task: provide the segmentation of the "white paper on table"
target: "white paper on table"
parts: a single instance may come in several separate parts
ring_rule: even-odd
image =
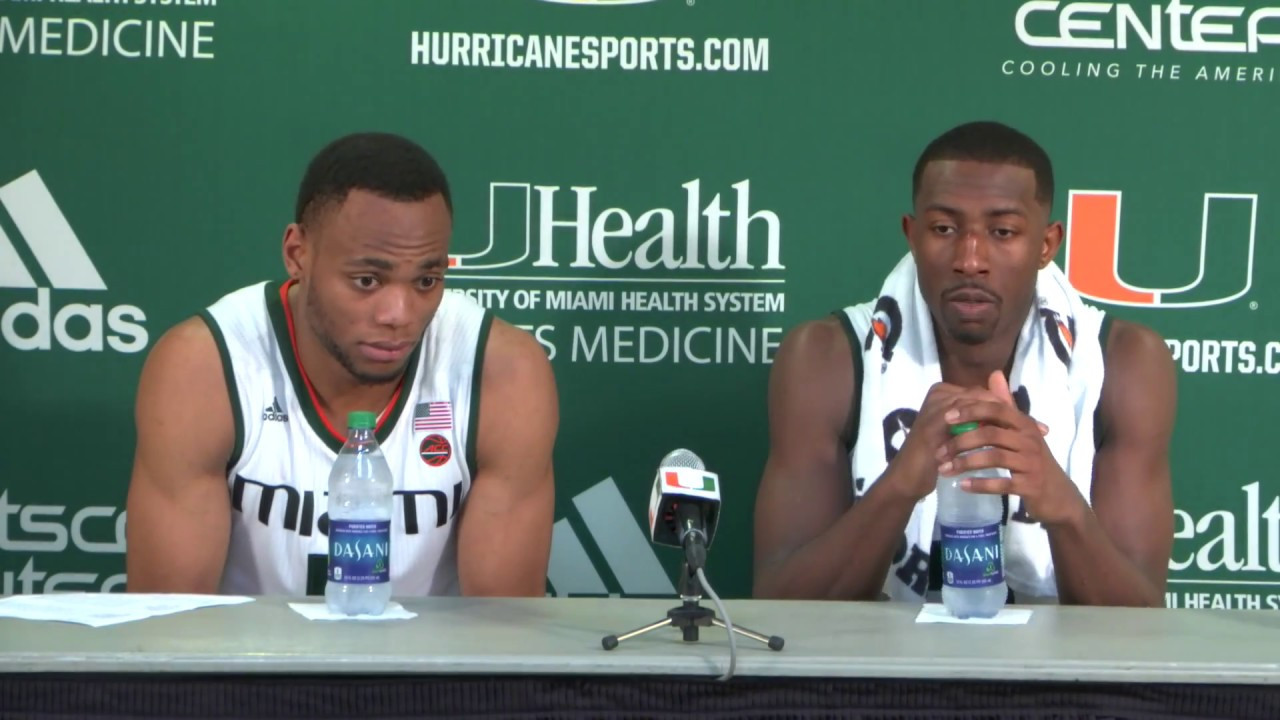
[[[252,597],[190,594],[86,593],[55,593],[53,594],[17,595],[0,600],[0,617],[42,621],[59,621],[101,627],[215,606],[233,605],[252,602]]]
[[[960,619],[950,614],[941,603],[927,603],[921,609],[915,620],[918,623],[946,623],[988,625],[1020,625],[1028,623],[1032,614],[1032,610],[1026,609],[1002,608],[993,618],[974,618]]]
[[[375,615],[368,614],[350,615],[332,612],[325,603],[301,603],[297,602],[289,603],[291,609],[310,620],[334,620],[379,621],[405,619],[409,619],[417,617],[416,613],[408,611],[397,602],[391,601],[381,614]]]

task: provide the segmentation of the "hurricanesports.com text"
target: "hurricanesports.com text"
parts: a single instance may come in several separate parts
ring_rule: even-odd
[[[413,31],[410,38],[410,64],[428,66],[571,70],[614,70],[652,72],[769,72],[769,38],[720,38],[658,37],[522,34],[434,31]]]

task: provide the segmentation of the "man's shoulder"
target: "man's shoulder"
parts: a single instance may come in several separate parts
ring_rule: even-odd
[[[807,320],[792,328],[784,337],[774,364],[781,364],[785,370],[793,368],[807,376],[814,375],[814,380],[820,382],[834,375],[856,374],[856,360],[861,357],[858,351],[859,340],[853,323],[844,309],[823,317]]]
[[[546,352],[530,333],[494,317],[486,341],[479,394],[478,435],[476,441],[476,472],[487,471],[491,467],[506,468],[519,467],[543,457],[549,463],[559,424],[559,403],[554,375]],[[516,476],[525,477],[517,471]]]
[[[787,333],[774,360],[770,381],[771,423],[790,424],[797,416],[818,417],[843,433],[848,434],[851,402],[855,402],[861,355],[847,319],[838,312],[828,316],[803,322]]]
[[[1146,325],[1112,317],[1106,325],[1106,336],[1104,340],[1106,369],[1109,373],[1114,369],[1124,373],[1155,369],[1172,364],[1172,357],[1169,348],[1159,333]]]
[[[806,320],[795,326],[785,335],[780,349],[788,347],[796,354],[804,357],[819,358],[837,355],[850,349],[851,330],[848,319],[841,313],[834,313],[823,317]]]
[[[224,361],[229,360],[228,354],[234,352],[241,358],[245,348],[230,348],[227,344],[227,334],[237,329],[233,325],[259,309],[265,310],[264,290],[270,282],[262,281],[231,290],[206,307],[177,323],[164,332],[148,352],[143,373],[200,377],[211,373],[221,380]],[[172,374],[168,370],[171,365],[176,366]]]
[[[1113,319],[1107,331],[1104,378],[1099,406],[1104,438],[1115,437],[1118,431],[1141,435],[1141,428],[1148,427],[1159,429],[1171,426],[1176,410],[1177,373],[1171,352],[1159,334],[1151,328],[1135,322]]]
[[[189,364],[191,370],[198,370],[203,360],[218,359],[218,347],[215,334],[216,330],[204,315],[196,315],[181,321],[164,332],[148,353],[147,366],[176,364],[180,365]]]
[[[483,394],[491,392],[544,394],[546,389],[551,389],[554,395],[554,376],[545,350],[530,333],[494,316],[485,342],[483,370]]]
[[[511,363],[517,365],[549,365],[546,353],[531,333],[495,316],[492,320],[486,346],[486,356],[495,358],[504,363]]]
[[[283,346],[289,344],[288,311],[282,291],[289,285],[279,281],[261,281],[229,291],[196,314],[206,324],[229,371],[234,360],[235,372],[254,374],[270,370],[281,356]]]
[[[148,353],[139,382],[139,392],[156,391],[165,396],[180,390],[184,396],[200,398],[209,393],[226,394],[224,366],[226,354],[216,337],[216,330],[204,316],[194,316],[181,321],[163,333]]]
[[[148,352],[140,383],[163,387],[182,387],[193,393],[227,394],[234,364],[236,372],[255,374],[263,371],[271,361],[271,322],[266,293],[272,289],[270,281],[262,281],[229,291],[209,305],[166,330]]]
[[[173,445],[175,437],[182,437],[187,450],[194,448],[207,448],[224,462],[229,449],[233,420],[222,356],[210,327],[202,317],[191,317],[170,328],[157,341],[148,354],[138,383],[135,412],[140,431],[155,434]]]
[[[281,283],[270,281],[260,281],[227,291],[207,306],[202,312],[243,312],[249,309],[266,309],[267,291],[279,291]]]

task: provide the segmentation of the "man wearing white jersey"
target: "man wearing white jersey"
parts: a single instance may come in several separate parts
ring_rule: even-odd
[[[974,122],[953,128],[931,142],[916,161],[912,184],[913,212],[901,220],[908,249],[874,298],[794,329],[783,341],[772,369],[769,390],[770,450],[757,497],[755,521],[755,595],[762,597],[869,600],[884,596],[911,603],[936,598],[943,579],[936,478],[990,468],[1005,468],[1012,477],[962,479],[963,489],[1004,497],[1002,573],[1015,602],[1123,606],[1162,606],[1173,535],[1169,448],[1176,412],[1176,376],[1169,350],[1155,331],[1088,306],[1053,261],[1064,237],[1063,225],[1051,220],[1054,186],[1051,159],[1033,139],[999,122]],[[983,426],[953,437],[948,429],[969,421]]]
[[[554,487],[551,454],[559,421],[554,377],[545,353],[530,335],[492,316],[464,295],[443,290],[453,215],[447,179],[431,156],[410,140],[395,135],[367,133],[342,137],[321,150],[307,168],[282,248],[288,280],[255,284],[230,293],[202,313],[171,328],[153,347],[142,372],[136,402],[137,448],[128,499],[127,570],[130,591],[303,595],[323,591],[327,551],[326,491],[329,468],[344,441],[347,413],[359,410],[378,413],[377,436],[395,477],[391,570],[395,595],[543,595],[553,519]]]

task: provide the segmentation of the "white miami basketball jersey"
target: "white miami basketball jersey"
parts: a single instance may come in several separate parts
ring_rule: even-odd
[[[318,409],[296,355],[286,294],[290,283],[265,282],[229,293],[201,314],[218,342],[235,420],[235,446],[227,471],[232,514],[230,547],[219,589],[224,593],[297,595],[323,593],[328,550],[327,483],[331,466],[345,439],[345,418],[325,418]],[[457,518],[474,476],[476,424],[483,353],[493,316],[465,295],[448,290],[408,363],[403,385],[379,419],[376,435],[395,480],[394,513],[391,524],[391,576],[395,595],[446,595],[459,593],[456,553]]]

